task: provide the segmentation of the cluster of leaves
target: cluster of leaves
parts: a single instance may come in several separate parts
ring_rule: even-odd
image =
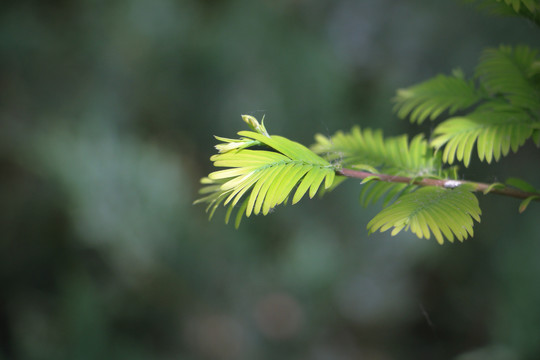
[[[316,142],[311,149],[283,137],[269,134],[264,125],[251,116],[244,115],[243,119],[253,131],[240,131],[238,139],[215,137],[222,142],[215,146],[219,153],[211,158],[215,166],[227,168],[213,172],[203,179],[202,198],[195,203],[208,203],[207,211],[211,218],[220,204],[228,207],[225,218],[227,223],[234,208],[238,208],[235,224],[238,228],[243,215],[260,214],[266,215],[277,205],[297,202],[307,193],[312,197],[335,187],[348,176],[363,178],[360,200],[365,206],[382,200],[384,209],[368,223],[369,232],[392,230],[392,236],[404,230],[410,230],[420,238],[435,237],[438,242],[463,240],[472,235],[474,219],[479,222],[481,212],[474,191],[522,191],[520,211],[524,210],[531,201],[540,199],[540,191],[521,180],[513,179],[504,184],[483,184],[458,180],[457,166],[450,166],[457,160],[469,167],[475,146],[479,160],[488,162],[497,161],[511,151],[516,152],[529,138],[540,147],[540,59],[537,51],[525,46],[512,47],[502,46],[484,50],[472,79],[467,79],[461,70],[455,70],[451,76],[439,75],[422,83],[398,91],[394,101],[397,115],[416,123],[447,117],[435,127],[430,141],[420,134],[409,140],[406,135],[385,138],[380,130],[363,129],[356,127],[346,133],[340,131],[330,137],[315,135]],[[496,4],[533,19],[540,11],[539,2],[532,0],[504,0]]]
[[[227,223],[234,208],[238,207],[235,224],[238,228],[244,214],[247,218],[253,214],[268,214],[275,206],[287,203],[291,197],[291,203],[295,205],[307,192],[311,198],[318,193],[334,187],[344,179],[339,170],[345,165],[354,169],[367,170],[371,176],[365,178],[361,198],[366,205],[384,197],[387,207],[368,224],[369,231],[384,230],[394,227],[392,235],[409,228],[420,237],[430,238],[431,232],[441,244],[445,236],[451,242],[455,238],[462,240],[473,234],[472,227],[473,219],[479,221],[481,212],[471,186],[460,186],[456,188],[425,187],[420,189],[415,183],[418,179],[428,178],[452,180],[457,176],[455,168],[444,169],[441,157],[435,153],[423,136],[417,136],[410,141],[404,136],[384,138],[381,131],[362,130],[357,126],[348,134],[339,132],[332,137],[316,136],[317,142],[311,149],[280,136],[269,135],[265,127],[252,116],[244,115],[243,120],[249,124],[253,131],[239,131],[239,139],[216,138],[223,142],[215,146],[219,152],[211,158],[215,166],[227,168],[210,173],[202,182],[205,186],[200,191],[204,196],[195,203],[208,203],[207,209],[211,218],[220,204],[228,207],[225,217]],[[402,183],[381,181],[382,170],[385,176],[405,176],[411,179],[409,183]]]
[[[366,171],[374,175],[365,178],[362,183],[366,185],[361,190],[360,201],[365,206],[376,202],[384,196],[384,205],[389,204],[399,194],[410,192],[417,188],[414,181],[425,177],[443,179],[457,179],[457,167],[444,169],[440,155],[435,155],[422,134],[418,135],[409,142],[408,137],[404,135],[396,137],[384,138],[381,130],[362,129],[356,125],[349,133],[338,132],[331,137],[326,137],[320,134],[315,135],[316,142],[311,149],[328,160],[338,164],[343,167]],[[373,181],[380,180],[381,173],[393,176],[407,177],[411,179],[410,183],[389,182]]]
[[[464,113],[444,120],[436,127],[430,145],[437,149],[443,149],[443,160],[451,165],[456,159],[463,162],[465,166],[469,166],[475,144],[479,159],[490,162],[508,154],[511,148],[515,153],[530,137],[540,147],[540,59],[536,51],[524,46],[514,48],[503,46],[497,49],[488,49],[484,51],[472,79],[466,79],[461,71],[457,70],[450,76],[441,75],[422,83],[397,92],[395,109],[399,117],[404,118],[408,116],[412,122],[421,123],[427,119],[435,120],[444,112],[452,115],[459,111]]]

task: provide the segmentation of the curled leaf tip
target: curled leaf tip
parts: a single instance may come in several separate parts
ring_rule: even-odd
[[[365,178],[361,181],[361,184],[365,184],[372,181],[381,180],[380,176],[376,175],[372,175]]]
[[[497,182],[489,185],[483,192],[484,195],[486,195],[490,192],[495,189],[503,189],[505,188],[504,184]]]

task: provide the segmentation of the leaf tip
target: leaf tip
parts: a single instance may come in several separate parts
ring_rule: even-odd
[[[540,199],[540,196],[536,195],[532,196],[531,196],[522,201],[519,207],[519,213],[523,213],[527,208],[531,201],[536,199]]]

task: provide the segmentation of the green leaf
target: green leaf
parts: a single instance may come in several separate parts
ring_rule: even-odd
[[[540,147],[540,130],[534,129],[532,137],[534,142],[537,147]]]
[[[386,154],[386,146],[382,131],[378,130],[365,129],[355,126],[348,134],[341,131],[336,132],[333,136],[329,137],[319,134],[315,135],[316,143],[310,148],[316,153],[322,156],[328,161],[337,162],[343,167],[356,165],[367,166],[375,168],[385,162]]]
[[[235,221],[235,228],[238,229],[240,225],[243,215],[245,212],[247,205],[247,199],[246,199],[241,206],[238,211],[237,214]]]
[[[497,182],[489,185],[483,192],[484,195],[486,195],[492,191],[492,190],[497,189],[501,189],[505,188],[505,185],[501,183]]]
[[[356,125],[348,134],[340,131],[329,138],[319,134],[315,136],[316,144],[312,146],[312,150],[332,162],[337,162],[342,167],[360,168],[375,174],[379,172],[394,175],[413,177],[424,177],[429,176],[444,177],[451,176],[450,172],[442,170],[442,162],[439,156],[435,155],[422,135],[415,136],[409,143],[407,136],[384,138],[382,132],[369,129],[362,129]]]
[[[360,183],[361,185],[362,183],[362,185],[372,181],[380,180],[380,177],[376,175],[372,175],[374,176],[369,176],[363,179]]]
[[[501,46],[496,49],[492,48],[486,49],[483,53],[475,73],[484,88],[493,96],[498,95],[502,95],[511,105],[534,112],[540,111],[540,90],[534,83],[530,77],[533,64],[538,60],[537,55],[537,51],[525,46],[518,46],[514,48],[506,46]]]
[[[356,170],[364,171],[376,174],[379,172],[376,168],[367,164],[355,164],[350,167]]]
[[[493,103],[488,103],[478,108],[473,112],[465,116],[451,118],[443,122],[436,127],[433,134],[434,138],[431,142],[432,146],[438,149],[445,147],[442,156],[443,161],[453,164],[454,160],[463,161],[465,166],[469,166],[475,142],[479,159],[491,163],[492,159],[499,160],[501,156],[506,156],[510,150],[516,152],[532,134],[535,125],[527,112],[515,108],[509,105]]]
[[[394,110],[401,119],[409,116],[411,122],[416,122],[420,124],[427,119],[433,120],[446,111],[452,114],[459,110],[466,109],[481,100],[482,94],[475,88],[474,83],[470,81],[466,81],[460,71],[454,71],[454,76],[439,75],[422,83],[403,89],[398,90],[394,101],[395,103]]]
[[[403,230],[410,230],[420,238],[430,238],[432,234],[441,245],[444,241],[445,236],[451,243],[456,238],[461,241],[473,235],[473,220],[479,222],[481,213],[476,196],[472,192],[472,187],[463,185],[453,189],[448,189],[437,187],[423,187],[411,193],[404,195],[391,205],[384,209],[369,222],[367,227],[370,233],[378,230],[382,232],[393,228],[392,237]]]
[[[504,4],[505,3],[509,6],[511,6],[516,13],[520,13],[520,10],[522,10],[522,5],[528,10],[533,13],[540,8],[540,6],[537,1],[533,0],[504,0]],[[502,0],[496,0],[499,2]]]
[[[374,131],[370,129],[362,129],[356,125],[348,134],[341,131],[330,137],[318,134],[315,138],[317,143],[311,147],[316,152],[330,161],[339,161],[340,166],[353,168],[374,173],[361,182],[360,202],[364,207],[383,198],[384,206],[403,195],[418,188],[409,184],[375,181],[371,181],[378,179],[377,173],[383,173],[391,175],[409,177],[413,179],[420,179],[425,177],[457,179],[456,168],[443,169],[440,154],[434,154],[427,141],[422,135],[415,136],[409,143],[407,136],[385,138],[381,131]]]
[[[383,197],[383,206],[385,206],[393,200],[400,197],[400,196],[409,192],[416,188],[416,186],[403,183],[399,183],[385,182],[379,181],[381,182],[372,182],[368,184],[362,186],[360,194],[360,202],[362,206],[366,207],[371,204],[375,203]]]
[[[506,180],[506,184],[514,187],[525,192],[528,192],[535,193],[539,192],[536,188],[529,183],[524,180],[518,178],[512,177],[513,178],[509,178]]]
[[[335,174],[335,168],[329,162],[302,145],[282,137],[268,135],[265,127],[252,117],[244,116],[244,120],[256,131],[242,131],[238,134],[243,137],[237,140],[217,137],[217,139],[224,142],[224,146],[217,149],[221,152],[211,157],[215,167],[221,167],[226,169],[214,171],[200,181],[205,185],[199,192],[205,196],[195,201],[195,203],[208,203],[207,211],[211,218],[220,204],[228,207],[224,221],[229,222],[234,206],[241,204],[236,217],[235,226],[239,225],[244,214],[249,217],[252,213],[266,215],[276,206],[285,203],[292,191],[297,187],[292,203],[297,203],[307,192],[311,199],[321,188],[328,189],[334,184]],[[252,150],[234,144],[254,144],[267,147],[267,149]],[[224,148],[228,144],[232,144],[237,147]]]
[[[533,195],[535,196],[531,196],[522,201],[519,207],[519,212],[522,213],[525,211],[531,201],[536,199],[540,199],[540,195]]]

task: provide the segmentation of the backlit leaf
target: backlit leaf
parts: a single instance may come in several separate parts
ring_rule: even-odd
[[[454,189],[448,189],[437,187],[424,187],[401,197],[394,203],[384,209],[367,224],[370,233],[378,230],[382,232],[393,228],[392,234],[393,236],[403,230],[409,230],[419,237],[429,239],[432,234],[441,245],[445,238],[451,242],[456,238],[461,241],[473,235],[473,220],[480,221],[481,211],[476,197],[469,186],[461,186]]]

